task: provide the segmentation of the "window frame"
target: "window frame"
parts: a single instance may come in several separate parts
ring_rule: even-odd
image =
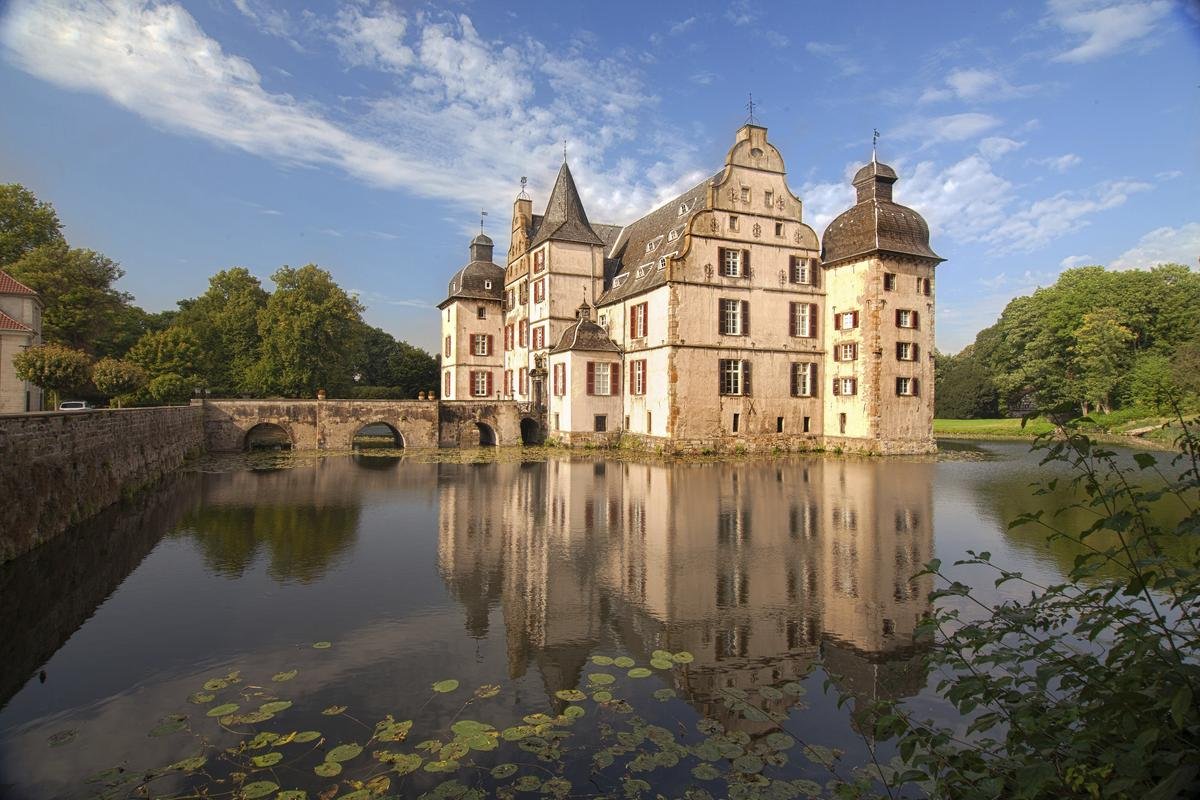
[[[644,359],[637,359],[630,362],[629,390],[631,395],[644,396],[646,393],[647,377],[647,361]]]
[[[491,393],[491,372],[486,370],[473,370],[471,373],[471,397],[490,397]]]
[[[630,337],[633,339],[642,339],[647,336],[648,326],[648,301],[630,306]]]
[[[737,397],[745,397],[750,395],[749,367],[750,363],[748,359],[718,359],[718,387],[720,396]]]
[[[816,362],[792,362],[791,377],[791,396],[798,398],[813,398],[817,396],[817,389],[818,383]]]

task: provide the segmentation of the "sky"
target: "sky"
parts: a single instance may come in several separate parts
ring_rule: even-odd
[[[56,206],[71,245],[96,250],[121,263],[126,273],[119,286],[152,312],[203,292],[215,271],[240,264],[265,280],[280,266],[318,263],[366,304],[366,321],[432,351],[439,337],[437,307],[482,218],[503,260],[513,200],[525,175],[539,214],[565,151],[592,222],[628,223],[720,168],[753,94],[755,117],[784,156],[790,184],[817,234],[854,200],[848,177],[870,157],[872,130],[879,129],[879,158],[897,168],[896,200],[917,210],[930,222],[933,248],[947,260],[937,271],[937,345],[954,353],[994,320],[1010,299],[1052,282],[1063,269],[1088,263],[1135,269],[1171,260],[1196,268],[1200,254],[1200,11],[1197,3],[1168,0],[1051,0],[1044,2],[634,3],[361,2],[298,4],[282,0],[0,1],[0,182],[19,182]]]

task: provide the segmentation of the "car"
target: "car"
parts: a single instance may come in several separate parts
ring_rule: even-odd
[[[79,400],[68,400],[60,402],[58,409],[61,411],[80,411],[93,410],[91,402]]]

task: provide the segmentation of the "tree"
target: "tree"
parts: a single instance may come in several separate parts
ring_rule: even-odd
[[[284,266],[271,277],[277,286],[258,316],[258,331],[262,341],[262,355],[251,375],[255,391],[264,394],[277,393],[295,397],[310,397],[321,387],[331,392],[345,391],[352,383],[353,365],[360,346],[362,305],[338,286],[328,272],[311,264],[298,269]]]
[[[58,343],[96,355],[121,355],[138,337],[145,322],[145,313],[133,306],[131,296],[114,288],[114,284],[124,274],[118,264],[95,251],[70,248],[62,241],[37,247],[4,269],[38,293],[43,303],[43,337],[50,342]]]
[[[56,344],[43,344],[26,350],[14,356],[13,363],[18,378],[33,383],[50,393],[51,407],[57,409],[61,393],[66,393],[84,388],[89,381],[90,361],[86,353]]]
[[[1089,405],[1094,402],[1103,413],[1111,413],[1111,399],[1128,367],[1131,354],[1130,346],[1136,338],[1135,334],[1120,323],[1117,310],[1105,308],[1084,315],[1082,323],[1075,332],[1073,351],[1075,358],[1076,382],[1084,416],[1088,414]]]
[[[171,374],[195,382],[204,372],[205,355],[195,334],[191,329],[176,325],[159,332],[148,333],[141,337],[128,354],[128,359],[143,368],[152,379],[164,375]]]
[[[146,392],[152,400],[160,404],[169,404],[186,403],[192,395],[194,388],[194,381],[185,378],[175,373],[164,373],[150,380],[146,388]]]
[[[38,200],[34,194],[20,184],[1,184],[0,189],[0,268],[19,260],[32,250],[45,245],[63,244],[60,221],[52,205]]]
[[[122,396],[135,394],[146,385],[149,379],[145,370],[134,362],[107,357],[96,362],[92,369],[92,381],[100,392],[116,400],[118,408],[122,403]]]
[[[1128,375],[1127,386],[1128,400],[1134,405],[1162,412],[1171,408],[1172,402],[1180,400],[1180,387],[1173,374],[1170,358],[1160,352],[1148,351],[1138,355]]]
[[[953,357],[935,353],[936,392],[935,397],[935,416],[944,419],[992,418],[998,415],[998,393],[987,370],[977,357],[972,345]]]
[[[242,266],[220,271],[209,279],[209,289],[200,297],[180,302],[176,321],[195,332],[205,357],[204,376],[208,387],[217,394],[247,393],[252,391],[250,372],[261,356],[261,340],[258,327],[258,314],[265,308],[269,296],[258,279]]]

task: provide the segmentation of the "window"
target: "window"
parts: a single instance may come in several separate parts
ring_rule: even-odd
[[[784,417],[777,417],[776,430],[777,433],[784,433]]]
[[[740,413],[734,413],[732,416],[732,424],[731,428],[733,433],[738,433],[740,426]]]
[[[594,432],[607,432],[607,415],[594,415]]]
[[[554,430],[561,430],[560,414],[557,412],[553,415],[554,425]]]
[[[916,361],[918,358],[918,345],[910,342],[898,342],[896,346],[896,359],[902,361]]]
[[[492,353],[492,336],[487,334],[474,334],[472,337],[472,351],[475,356],[490,356]]]
[[[506,300],[505,304],[507,309],[512,309],[514,306],[514,292],[511,288],[506,291]]]
[[[791,395],[795,397],[811,397],[815,396],[817,384],[816,379],[816,363],[810,362],[799,362],[791,364]]]
[[[552,375],[552,390],[555,396],[564,396],[566,393],[566,365],[562,363],[553,364]]]
[[[853,361],[857,359],[857,343],[842,343],[836,346],[834,354],[836,361]]]
[[[833,391],[834,395],[843,396],[855,395],[857,391],[857,382],[855,378],[851,377],[840,377],[834,379],[833,386]]]
[[[803,419],[803,432],[807,433],[811,432],[811,418],[806,415]]]
[[[777,222],[775,224],[775,234],[778,238],[784,236],[783,223]]]
[[[652,412],[648,411],[646,413],[646,433],[652,433]]]
[[[599,317],[598,323],[600,327],[607,331],[608,327],[608,319],[606,314],[601,314]]]
[[[545,270],[546,264],[546,253],[545,248],[534,253],[533,260],[533,271],[537,273]]]
[[[644,302],[631,307],[630,320],[630,337],[636,339],[645,337],[647,333],[648,311],[648,303]]]
[[[510,324],[505,326],[504,333],[504,346],[506,351],[510,351],[513,349],[514,337],[514,326]]]
[[[538,326],[533,329],[532,334],[532,349],[543,349],[545,346],[545,326]]]
[[[904,309],[896,309],[896,326],[902,328],[916,329],[918,326],[918,315],[916,311]]]
[[[630,361],[629,391],[634,395],[644,395],[646,392],[646,380],[647,374],[646,361],[645,359]]]
[[[846,432],[847,424],[847,413],[839,413],[839,431],[843,436]]]
[[[480,305],[477,309],[477,319],[482,320],[487,319],[486,307]]]
[[[917,292],[926,296],[931,295],[931,282],[929,278],[925,277],[919,277],[916,279],[917,283]]]
[[[519,371],[518,380],[519,378],[519,394],[523,396],[528,394],[528,368],[522,367]]]
[[[749,251],[727,248],[718,248],[719,272],[723,277],[749,277],[750,264],[749,259]]]
[[[739,227],[739,219],[737,215],[729,215],[729,227],[730,231],[738,231]]]
[[[504,371],[504,395],[511,397],[513,390],[513,372],[510,368]]]
[[[896,380],[896,392],[897,396],[917,396],[918,381],[916,378],[904,377],[898,377]]]
[[[518,327],[518,347],[526,347],[528,340],[528,324],[527,320],[520,320]]]
[[[817,309],[816,304],[802,303],[790,303],[790,336],[811,338],[816,335],[815,328]]]
[[[764,204],[767,208],[771,208],[774,203],[774,194],[772,190],[766,190],[764,193]]]
[[[719,382],[719,394],[729,396],[750,395],[750,362],[745,360],[727,359],[721,359],[718,364]]]
[[[533,283],[533,298],[535,303],[543,302],[545,298],[545,279],[541,279]]]
[[[518,286],[519,294],[519,301],[522,306],[528,302],[528,284],[526,281],[522,281]]]
[[[452,341],[451,336],[446,336],[444,342],[444,356],[449,358],[452,354]]]
[[[718,313],[719,333],[723,335],[749,335],[749,302],[732,299],[720,299]]]
[[[445,371],[444,378],[443,399],[449,399],[451,395],[452,378],[450,371]]]
[[[482,371],[473,371],[471,374],[472,396],[477,397],[487,397],[491,395],[492,387],[492,376],[490,372]]]
[[[485,290],[491,290],[493,286],[493,282],[489,279],[485,279],[484,286]]]
[[[812,276],[810,260],[802,257],[792,256],[790,266],[789,279],[791,283],[810,285],[812,284]]]
[[[885,291],[894,291],[896,288],[896,275],[892,273],[885,273],[883,277],[883,287]]]
[[[840,312],[835,315],[835,327],[839,330],[847,330],[857,328],[859,323],[859,314],[857,310],[853,311]]]
[[[751,192],[750,188],[746,186],[742,186],[741,189],[740,194],[742,202],[750,202],[751,198]]]
[[[619,371],[614,364],[603,362],[587,362],[587,395],[609,396],[618,394]]]

